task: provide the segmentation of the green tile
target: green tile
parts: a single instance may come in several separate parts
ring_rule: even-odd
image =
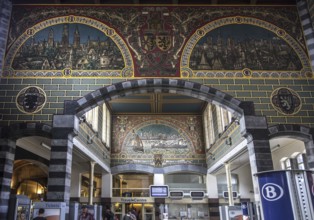
[[[37,79],[37,84],[52,84],[52,79],[46,79],[40,78],[42,79]]]

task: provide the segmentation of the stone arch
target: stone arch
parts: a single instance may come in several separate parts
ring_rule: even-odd
[[[314,149],[313,136],[312,138],[311,128],[300,125],[292,124],[280,124],[278,125],[272,126],[268,128],[269,132],[269,139],[283,137],[287,137],[299,140],[303,142],[304,142],[305,147],[306,155],[312,155],[312,153]],[[308,165],[310,169],[314,169],[314,158],[310,156],[307,159]]]
[[[94,108],[104,103],[105,102],[129,95],[141,93],[167,93],[178,94],[192,97],[225,107],[229,111],[236,117],[241,118],[244,114],[241,101],[234,98],[228,94],[222,92],[214,88],[194,82],[187,81],[180,79],[161,79],[137,79],[121,82],[105,87],[96,90],[75,101],[70,101],[69,103],[65,103],[65,114],[71,114],[80,117],[85,113]],[[115,174],[123,172],[132,172],[137,171],[151,173],[158,173],[182,171],[182,170],[192,172],[202,173],[206,174],[206,168],[195,166],[170,166],[166,168],[155,168],[151,166],[136,164],[129,164],[125,165],[122,165],[111,167],[111,173]]]
[[[183,95],[196,98],[207,102],[225,107],[226,109],[239,118],[243,115],[243,110],[241,107],[241,101],[234,98],[228,94],[211,87],[194,82],[182,80],[183,79],[163,79],[158,78],[154,79],[136,79],[118,83],[98,89],[86,95],[78,100],[72,102],[65,107],[65,114],[75,114],[78,116],[82,116],[86,112],[97,106],[101,105],[105,102],[122,97],[134,94],[145,93],[170,93]]]
[[[289,137],[297,139],[302,141],[306,143],[313,139],[310,133],[310,129],[307,127],[301,125],[291,124],[278,124],[280,125],[275,125],[268,128],[269,132],[269,137],[270,139],[274,138],[283,137]]]
[[[6,128],[5,126],[1,132],[1,137],[4,138],[8,138],[14,140],[16,140],[22,137],[35,136],[40,136],[44,137],[51,138],[51,134],[52,128],[51,126],[46,124],[34,122],[24,122],[26,123],[21,123],[13,124],[7,127]]]

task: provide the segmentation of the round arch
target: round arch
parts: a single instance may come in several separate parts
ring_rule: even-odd
[[[229,111],[236,117],[239,118],[243,115],[243,110],[241,107],[241,101],[232,97],[232,96],[228,94],[211,87],[194,82],[182,80],[183,79],[167,79],[155,78],[153,79],[137,79],[121,82],[98,89],[86,95],[80,99],[72,102],[71,104],[66,106],[65,112],[68,114],[75,114],[79,117],[93,108],[102,104],[105,102],[122,97],[134,94],[145,93],[168,93],[184,95],[206,101],[213,104],[225,107]]]
[[[34,122],[24,122],[26,123],[21,123],[13,124],[1,130],[1,137],[6,138],[13,139],[11,140],[16,140],[23,137],[36,136],[40,136],[48,138],[51,138],[51,134],[52,128],[51,126],[46,124]]]
[[[232,113],[234,117],[241,118],[244,114],[244,109],[242,109],[241,101],[234,98],[228,94],[211,87],[194,82],[178,79],[164,79],[159,78],[155,79],[136,79],[128,81],[119,82],[112,85],[100,88],[92,92],[77,100],[65,104],[65,114],[71,114],[80,117],[85,113],[96,107],[101,105],[105,102],[134,94],[145,93],[167,93],[184,95],[202,100],[212,104],[222,106]],[[170,173],[178,171],[182,171],[201,173],[207,174],[206,168],[197,166],[170,166],[165,169],[156,170],[156,168],[150,166],[138,164],[129,164],[125,165],[122,165],[111,167],[111,174],[117,174],[123,172],[138,172],[138,171],[150,173]]]
[[[282,137],[287,137],[296,139],[302,141],[306,143],[313,139],[310,133],[310,128],[301,125],[291,124],[278,124],[280,125],[275,125],[268,128],[269,132],[269,139],[277,138]]]

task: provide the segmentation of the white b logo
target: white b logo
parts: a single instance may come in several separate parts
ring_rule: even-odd
[[[280,186],[276,184],[272,183],[266,183],[262,188],[262,195],[265,200],[270,201],[275,201],[281,198],[284,194],[283,188]]]

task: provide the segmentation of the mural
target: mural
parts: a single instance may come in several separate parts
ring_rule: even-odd
[[[291,46],[289,45],[277,35],[265,29],[259,27],[246,24],[238,24],[234,25],[226,25],[213,30],[206,34],[195,46],[190,57],[189,65],[191,69],[196,70],[241,70],[245,68],[248,68],[252,70],[286,70],[299,71],[302,69],[302,65],[297,55]]]
[[[226,6],[222,7],[209,6],[205,7],[189,6],[139,6],[125,7],[115,6],[111,7],[101,6],[69,6],[55,7],[47,5],[35,6],[23,6],[15,5],[13,10],[3,75],[23,77],[36,76],[68,76],[135,77],[298,77],[306,77],[311,75],[311,70],[298,14],[294,7],[230,7]],[[91,26],[90,29],[83,25]],[[105,34],[99,34],[97,30]]]
[[[154,124],[143,127],[136,131],[134,130],[128,134],[122,146],[123,150],[129,152],[154,153],[162,151],[171,152],[178,151],[181,153],[187,152],[191,150],[192,144],[188,137],[183,134],[181,134],[173,128],[162,124]]]
[[[113,117],[113,137],[111,164],[116,165],[136,161],[140,163],[158,167],[176,164],[189,163],[201,163],[201,167],[205,159],[205,151],[204,144],[202,139],[203,133],[201,120],[201,116],[145,116],[123,116],[123,126],[121,126],[121,116]]]
[[[66,23],[52,26],[44,29],[38,32],[27,40],[18,51],[13,61],[12,68],[17,70],[21,69],[28,70],[57,70],[69,68],[70,69],[90,70],[103,69],[124,69],[124,61],[121,52],[114,42],[102,32],[92,27],[81,24]]]

